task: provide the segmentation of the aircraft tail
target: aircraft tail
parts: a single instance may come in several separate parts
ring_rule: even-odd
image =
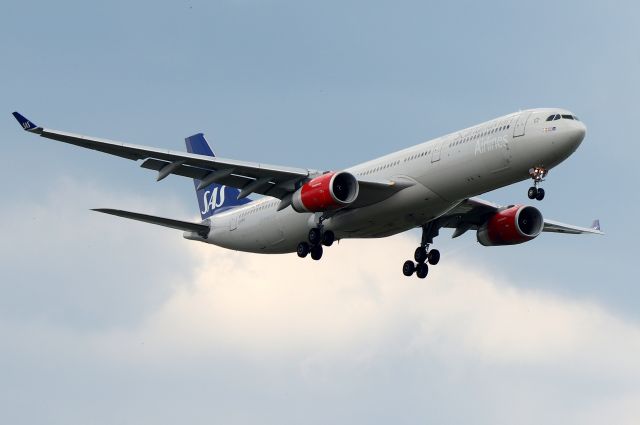
[[[237,198],[241,190],[214,183],[212,183],[200,189],[201,181],[194,178],[194,185],[196,192],[200,209],[200,213],[203,220],[217,213],[251,202],[248,198],[238,199]],[[202,133],[198,133],[185,139],[186,147],[188,152],[201,155],[211,156],[215,156]]]

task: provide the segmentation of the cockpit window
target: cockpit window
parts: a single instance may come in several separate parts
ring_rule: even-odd
[[[578,117],[574,115],[566,114],[561,115],[559,114],[553,114],[555,115],[551,115],[545,120],[548,121],[553,121],[561,119],[566,119],[580,121]]]

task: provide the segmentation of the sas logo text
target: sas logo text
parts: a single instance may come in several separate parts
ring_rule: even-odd
[[[205,191],[203,195],[203,199],[204,211],[201,211],[201,214],[206,214],[210,212],[223,205],[225,201],[225,192],[226,186],[214,186],[213,190],[209,190]]]

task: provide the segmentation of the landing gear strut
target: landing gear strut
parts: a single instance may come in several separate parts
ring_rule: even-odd
[[[542,167],[534,167],[529,170],[529,174],[534,181],[534,185],[528,189],[528,195],[529,199],[535,199],[539,201],[544,200],[545,192],[543,188],[539,188],[538,186],[544,179],[548,172],[548,170]]]
[[[309,230],[308,235],[308,241],[299,242],[297,249],[297,253],[299,257],[304,258],[310,253],[313,260],[320,260],[323,254],[323,245],[329,247],[335,242],[335,235],[333,231],[329,230],[324,230],[322,222],[324,221],[324,217],[320,216],[318,220],[318,226]]]
[[[429,249],[429,245],[433,243],[433,238],[439,234],[439,227],[435,222],[431,222],[422,226],[422,234],[421,245],[415,250],[414,255],[415,264],[413,260],[407,260],[403,265],[403,274],[406,276],[411,276],[415,273],[418,278],[423,279],[428,275],[429,269],[428,264],[435,265],[439,263],[440,259],[440,252],[436,249]]]

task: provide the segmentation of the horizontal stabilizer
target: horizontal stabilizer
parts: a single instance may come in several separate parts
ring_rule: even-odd
[[[201,236],[206,238],[210,230],[209,226],[202,224],[188,222],[166,218],[150,215],[126,211],[114,209],[98,208],[100,209],[92,209],[95,211],[112,215],[144,222],[180,230],[198,233]]]

